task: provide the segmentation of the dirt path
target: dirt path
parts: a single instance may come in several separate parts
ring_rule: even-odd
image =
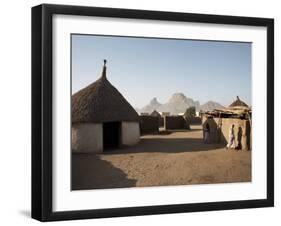
[[[251,181],[251,151],[228,151],[220,144],[204,144],[202,141],[202,129],[198,126],[194,126],[191,131],[179,131],[168,134],[143,136],[140,143],[136,146],[109,152],[100,155],[90,154],[73,154],[72,165],[72,175],[73,189],[113,188],[122,187],[174,185],[214,183],[239,182]]]

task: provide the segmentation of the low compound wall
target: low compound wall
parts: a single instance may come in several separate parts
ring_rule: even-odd
[[[164,126],[165,130],[177,130],[186,129],[190,129],[190,126],[188,120],[187,120],[182,116],[165,116],[164,119]]]
[[[202,121],[201,117],[196,117],[198,116],[194,117],[188,118],[189,123],[192,125],[199,125],[203,122]]]
[[[155,133],[159,133],[159,118],[154,116],[150,116],[142,115],[140,117],[140,131],[141,135]]]
[[[159,123],[159,127],[164,127],[164,118],[162,117],[158,117]]]

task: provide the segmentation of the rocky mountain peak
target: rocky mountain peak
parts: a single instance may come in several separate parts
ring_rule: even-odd
[[[209,101],[204,104],[200,106],[200,110],[207,111],[208,111],[216,109],[222,109],[225,107],[220,104],[216,102],[212,101]]]
[[[200,105],[199,101],[196,101],[189,97],[186,97],[183,93],[179,92],[178,93],[174,93],[171,97],[168,102],[162,104],[158,102],[157,98],[155,97],[151,100],[149,104],[138,110],[141,112],[145,112],[150,113],[155,110],[159,111],[160,112],[169,112],[172,114],[176,115],[180,113],[184,113],[188,107],[195,107],[197,111],[202,110],[206,111],[207,110],[219,109],[224,108],[223,106],[218,103],[211,101],[208,102],[202,105]]]
[[[182,93],[174,93],[170,99],[169,100],[170,104],[171,103],[179,102],[177,103],[182,102],[184,103],[187,102],[187,97]]]
[[[155,96],[150,102],[150,105],[160,105],[160,104]]]

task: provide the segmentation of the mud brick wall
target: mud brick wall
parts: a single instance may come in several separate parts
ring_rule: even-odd
[[[189,124],[187,120],[182,116],[165,116],[164,120],[164,124],[165,130],[174,130],[189,129]]]
[[[158,133],[159,131],[159,118],[154,116],[150,116],[142,115],[140,117],[140,129],[141,135],[147,134]]]

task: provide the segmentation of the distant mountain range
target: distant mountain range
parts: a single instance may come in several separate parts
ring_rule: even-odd
[[[200,102],[187,97],[182,93],[176,93],[171,96],[171,97],[168,102],[163,104],[159,103],[156,97],[155,97],[151,100],[149,104],[140,109],[135,109],[140,113],[144,112],[146,113],[150,113],[155,110],[159,111],[160,112],[170,112],[171,114],[175,114],[184,113],[188,107],[195,107],[197,112],[201,110],[205,111],[209,111],[215,109],[221,109],[225,107],[218,103],[213,101],[209,101],[206,103],[200,106]]]

